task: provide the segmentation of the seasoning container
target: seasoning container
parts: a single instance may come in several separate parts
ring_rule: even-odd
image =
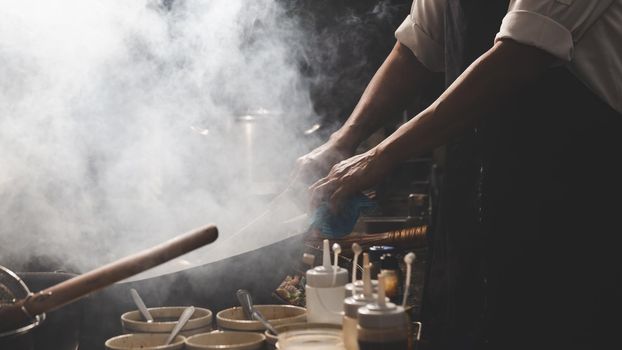
[[[398,261],[392,253],[386,253],[380,257],[380,273],[385,276],[385,291],[386,295],[392,302],[397,304],[401,303],[402,283],[401,272],[399,266]]]
[[[356,280],[352,282],[345,285],[346,293],[346,297],[350,297],[359,294],[363,294],[364,290],[364,280]],[[369,254],[364,252],[363,257],[363,267],[368,266],[370,263]],[[372,293],[377,293],[377,289],[378,281],[376,280],[371,280]]]
[[[363,283],[363,293],[349,297],[344,300],[344,306],[343,329],[344,343],[347,350],[359,350],[357,339],[358,313],[359,308],[375,301],[377,297],[376,295],[372,294],[372,287],[370,275],[370,264],[364,264]]]
[[[379,284],[379,288],[376,302],[368,304],[358,309],[358,318],[357,337],[360,350],[404,350],[410,348],[410,330],[408,318],[403,307],[390,302],[386,302],[385,289],[385,277],[380,274],[378,278]]]
[[[335,254],[335,265],[331,266],[329,246],[329,240],[323,240],[323,265],[307,270],[306,275],[306,284],[305,289],[307,313],[307,318],[308,322],[319,323],[328,323],[340,325],[342,320],[343,302],[345,295],[345,285],[348,280],[348,271],[342,268],[337,265],[337,254]]]
[[[395,254],[397,249],[393,246],[383,245],[377,245],[369,247],[369,256],[371,264],[371,276],[376,276],[380,273],[381,269],[381,257],[386,254]]]
[[[311,328],[292,330],[279,333],[276,348],[280,350],[345,350],[342,333],[339,328],[328,328],[332,325],[322,324],[308,324]]]

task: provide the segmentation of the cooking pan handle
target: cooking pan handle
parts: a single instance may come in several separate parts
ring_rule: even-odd
[[[74,301],[90,293],[94,292],[114,283],[139,273],[203,246],[213,242],[218,238],[217,226],[209,225],[191,231],[151,248],[121,259],[81,275],[65,281],[20,300],[13,304],[0,306],[0,332],[15,329],[34,316],[46,312],[54,310]]]

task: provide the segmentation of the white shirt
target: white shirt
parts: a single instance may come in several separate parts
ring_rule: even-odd
[[[523,44],[535,46],[555,56],[581,81],[617,111],[622,112],[622,0],[512,0],[495,39],[509,38]],[[444,18],[445,0],[414,0],[410,14],[400,26],[395,33],[397,39],[411,50],[426,67],[432,71],[439,72],[444,70]]]

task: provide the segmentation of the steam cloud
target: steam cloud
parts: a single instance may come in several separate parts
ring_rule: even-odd
[[[256,213],[266,201],[255,195],[257,183],[284,182],[295,157],[310,147],[300,142],[299,131],[309,126],[314,117],[306,83],[296,68],[297,47],[302,44],[296,21],[282,14],[283,9],[273,0],[192,0],[174,1],[80,0],[51,1],[22,0],[0,2],[0,263],[19,270],[34,256],[53,256],[81,270],[89,269],[162,241],[191,228],[210,222],[218,224],[223,239]],[[250,231],[244,238],[247,247],[265,245],[278,237]],[[223,254],[232,244],[213,245],[199,258],[204,262]],[[263,108],[272,113],[252,122],[236,118],[249,111]]]

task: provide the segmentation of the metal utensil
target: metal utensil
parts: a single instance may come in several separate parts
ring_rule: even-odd
[[[143,316],[147,323],[152,323],[154,320],[152,316],[145,305],[142,299],[138,293],[136,289],[132,288],[130,291],[133,300],[138,309]]]
[[[253,309],[252,298],[247,290],[242,289],[238,289],[236,293],[237,298],[243,311],[244,315],[246,319],[251,320],[253,319]]]
[[[261,322],[272,334],[277,335],[278,335],[278,333],[274,327],[270,323],[258,310],[254,310],[252,314],[254,318]]]
[[[252,298],[249,292],[243,289],[239,289],[236,293],[239,302],[247,319],[255,319],[259,321],[271,332],[275,335],[279,334],[276,330],[269,322],[259,311],[254,308]]]
[[[177,323],[171,332],[171,333],[164,344],[165,345],[169,345],[171,342],[177,335],[194,313],[195,309],[192,305],[183,311],[178,320]]]

